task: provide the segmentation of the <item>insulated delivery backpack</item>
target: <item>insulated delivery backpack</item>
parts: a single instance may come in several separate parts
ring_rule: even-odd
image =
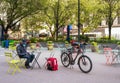
[[[47,59],[47,65],[46,65],[48,70],[50,70],[54,71],[58,70],[58,68],[57,59],[52,57],[51,57]]]

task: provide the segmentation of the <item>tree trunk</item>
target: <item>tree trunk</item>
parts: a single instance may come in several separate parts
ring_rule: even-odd
[[[59,22],[59,9],[60,1],[58,0],[57,8],[56,17],[56,38],[54,39],[58,40],[58,34]]]
[[[56,35],[56,38],[54,39],[58,40],[58,23],[56,23],[56,33],[55,31]]]
[[[109,4],[109,9],[108,18],[108,22],[109,34],[109,40],[111,40],[111,30],[113,22],[112,13],[112,3]]]
[[[109,40],[111,40],[111,26],[112,28],[111,24],[108,25],[109,29]]]
[[[4,32],[3,36],[4,34],[4,39],[7,40],[9,36],[8,31],[8,29],[6,29],[5,28]]]
[[[109,34],[109,40],[111,40],[111,32],[112,20],[111,14],[112,14],[111,10],[111,6],[109,12],[108,22]]]
[[[1,26],[1,41],[5,40],[4,39],[4,33],[3,26]]]
[[[9,37],[8,32],[8,27],[4,27],[4,25],[2,25],[2,40],[4,40],[8,39],[8,35]]]

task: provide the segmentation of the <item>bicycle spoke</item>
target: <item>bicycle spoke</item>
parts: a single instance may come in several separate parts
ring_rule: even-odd
[[[82,72],[87,73],[91,71],[92,67],[92,63],[90,59],[86,56],[82,56],[82,58],[81,56],[78,62],[79,68],[80,68]]]
[[[61,60],[62,64],[66,67],[68,67],[70,63],[69,59],[70,61],[70,59],[67,53],[63,53],[61,56]]]

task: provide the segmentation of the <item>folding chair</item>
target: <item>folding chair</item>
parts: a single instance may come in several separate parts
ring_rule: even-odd
[[[113,62],[113,60],[114,56],[112,55],[114,55],[111,48],[104,48],[104,54],[106,57],[106,64],[112,64]]]
[[[116,63],[120,63],[120,46],[118,45],[113,51],[114,55],[113,62]]]
[[[41,70],[40,64],[38,62],[39,57],[41,53],[42,52],[38,52],[37,56],[36,54],[35,57],[33,61],[31,69],[33,69],[36,63],[37,63],[38,66]]]
[[[26,60],[27,59],[21,58],[19,57],[16,51],[16,46],[11,46],[10,45],[9,50],[12,51],[13,58],[15,59],[19,59],[20,61],[20,65],[24,67],[25,67],[24,64]]]
[[[17,60],[13,59],[12,54],[11,52],[5,52],[6,60],[9,66],[8,72],[9,74],[11,70],[12,72],[11,71],[12,75],[14,75],[16,71],[21,72],[21,71],[19,67],[20,60]]]

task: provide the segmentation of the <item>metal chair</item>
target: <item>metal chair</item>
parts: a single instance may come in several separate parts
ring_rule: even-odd
[[[20,58],[17,53],[16,50],[16,46],[11,46],[10,45],[9,50],[12,51],[13,58],[16,59],[20,60],[20,66],[26,67],[24,66],[26,59],[24,58]]]
[[[113,51],[114,55],[113,62],[116,63],[120,63],[120,46],[118,45]]]
[[[112,64],[113,62],[114,55],[111,48],[104,48],[104,54],[106,57],[106,64]]]
[[[12,72],[11,71],[12,75],[14,75],[16,71],[21,72],[20,68],[19,67],[20,60],[18,60],[14,59],[11,52],[5,52],[6,59],[6,63],[7,62],[9,66],[8,72],[9,74],[11,70]]]

